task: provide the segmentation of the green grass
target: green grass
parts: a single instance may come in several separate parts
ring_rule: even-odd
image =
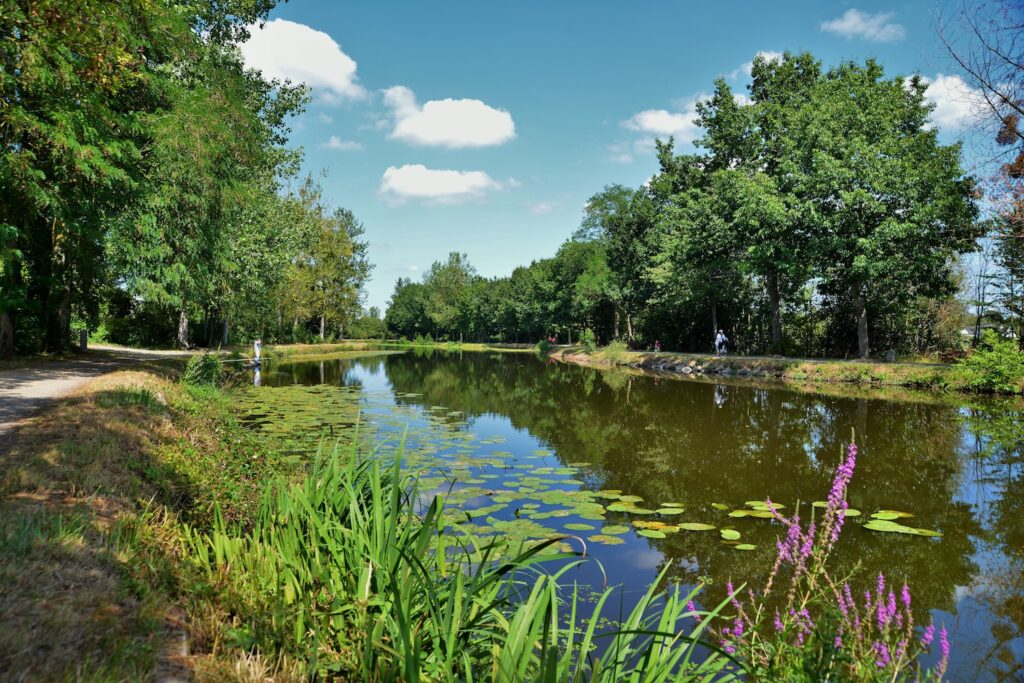
[[[349,680],[643,681],[730,679],[732,661],[712,648],[705,659],[696,662],[697,642],[705,635],[687,605],[697,591],[659,593],[653,586],[617,627],[603,633],[599,630],[612,591],[604,591],[586,620],[578,615],[583,601],[575,590],[562,589],[560,581],[580,557],[573,553],[545,554],[560,538],[512,547],[494,538],[475,538],[443,523],[437,497],[421,512],[416,480],[402,475],[398,461],[389,467],[353,451],[324,457],[301,484],[269,487],[251,531],[217,520],[211,532],[188,531],[187,551],[208,599],[218,603],[218,609],[241,617],[225,636],[234,646],[303,662],[307,674]],[[544,563],[569,561],[556,572],[543,572]]]

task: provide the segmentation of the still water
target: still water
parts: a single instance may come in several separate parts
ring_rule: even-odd
[[[1024,409],[1019,402],[960,403],[937,395],[828,390],[825,394],[775,385],[706,382],[604,371],[545,361],[530,354],[408,352],[267,366],[239,407],[243,420],[303,458],[321,440],[351,434],[358,419],[362,437],[393,448],[405,434],[407,459],[437,491],[448,493],[451,518],[477,531],[530,540],[556,531],[580,538],[591,559],[568,577],[582,584],[618,586],[625,609],[667,567],[670,579],[689,586],[710,578],[710,597],[721,597],[726,580],[758,586],[773,562],[779,526],[766,519],[729,518],[728,511],[767,497],[792,509],[825,498],[842,450],[854,430],[861,450],[849,495],[850,505],[865,514],[848,522],[834,558],[839,573],[857,568],[856,584],[871,585],[880,571],[893,583],[909,582],[918,614],[926,609],[950,631],[953,650],[949,681],[1022,680],[1024,673]],[[723,542],[717,530],[642,537],[631,523],[640,519],[664,519],[615,509],[615,494],[643,499],[631,504],[648,510],[671,509],[671,520],[735,528],[755,550],[741,551]],[[942,532],[938,538],[876,533],[861,527],[872,512],[885,509],[909,512],[910,525]]]

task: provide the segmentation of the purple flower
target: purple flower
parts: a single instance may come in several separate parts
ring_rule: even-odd
[[[943,626],[940,632],[940,647],[943,661],[948,661],[950,653],[950,645],[948,639],[947,629]]]
[[[834,640],[834,645],[835,649],[842,649],[843,646],[843,642],[841,636],[837,635]]]
[[[727,591],[730,597],[731,604],[739,611],[743,610],[735,595],[736,592],[733,585],[729,579],[726,585]]]
[[[693,613],[694,618],[697,624],[701,624],[702,620],[701,616],[697,613],[697,609],[693,601],[691,599],[687,604],[687,610]]]
[[[884,574],[880,572],[878,576],[877,588],[876,589],[876,595],[880,603],[882,601],[885,591],[885,579]]]
[[[888,646],[884,643],[876,640],[875,645],[875,649],[878,656],[876,663],[879,668],[887,668],[891,662],[891,657]]]
[[[925,630],[922,636],[921,640],[922,644],[925,648],[929,647],[933,640],[934,636],[935,629],[934,625],[929,625]]]
[[[779,612],[776,609],[774,620],[774,625],[777,632],[781,633],[783,630],[783,624],[780,618]]]
[[[908,611],[911,607],[911,596],[910,591],[908,585],[904,582],[901,593],[901,599],[904,606]]]
[[[744,626],[740,618],[738,616],[734,621],[733,630],[733,634],[737,639],[743,636],[744,630]]]

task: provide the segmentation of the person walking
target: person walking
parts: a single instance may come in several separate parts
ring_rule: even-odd
[[[727,351],[729,339],[724,334],[723,330],[719,329],[714,341],[715,352],[720,355],[725,354]]]
[[[262,347],[261,340],[257,338],[254,343],[254,363],[259,364],[261,360],[261,351]]]

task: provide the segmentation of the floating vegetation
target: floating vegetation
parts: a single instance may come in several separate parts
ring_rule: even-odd
[[[592,542],[607,545],[619,545],[625,543],[624,539],[616,535],[597,534],[588,537],[588,540]]]
[[[711,503],[712,507],[718,510],[726,511],[731,509],[731,506],[721,503]]]
[[[684,511],[682,508],[674,507],[664,507],[656,510],[656,514],[669,516],[670,515],[676,515],[680,514]]]
[[[887,521],[896,519],[913,517],[912,513],[890,510],[881,510],[870,515],[872,518],[878,520],[885,520]]]
[[[609,525],[601,528],[601,535],[619,535],[627,533],[630,529],[630,527],[623,525]]]
[[[594,525],[583,523],[569,523],[564,525],[564,528],[569,530],[576,531],[590,531],[595,529]]]
[[[893,521],[882,519],[874,519],[864,524],[864,528],[874,531],[890,533],[895,533],[920,536],[929,537],[942,537],[942,533],[933,530],[909,527]]]
[[[679,529],[689,531],[709,531],[717,528],[715,525],[696,522],[685,522],[675,525]]]
[[[719,532],[723,540],[732,541],[738,540],[741,536],[741,534],[738,530],[732,529],[723,529]]]
[[[659,530],[653,529],[642,529],[635,532],[640,536],[648,538],[660,539],[667,538],[664,532]]]
[[[745,551],[751,551],[756,549],[756,545],[752,544],[744,543],[740,543],[733,546],[734,550]]]
[[[728,516],[732,518],[739,518],[750,517],[766,519],[772,519],[774,516],[770,510],[752,510],[738,509],[730,512]]]

